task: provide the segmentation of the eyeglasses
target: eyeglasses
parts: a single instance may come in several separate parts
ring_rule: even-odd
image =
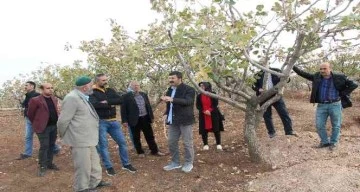
[[[46,89],[55,89],[52,87],[46,87],[48,88],[43,88]]]

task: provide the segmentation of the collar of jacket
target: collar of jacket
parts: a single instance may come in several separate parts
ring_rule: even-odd
[[[103,89],[103,88],[96,86],[98,85],[93,85],[93,89],[95,90],[95,89],[100,91],[104,93],[106,92],[106,88]]]

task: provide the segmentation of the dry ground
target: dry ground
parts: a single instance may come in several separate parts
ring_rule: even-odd
[[[163,171],[162,167],[167,164],[170,156],[162,157],[145,156],[147,158],[138,158],[131,146],[129,151],[131,162],[139,171],[134,174],[122,171],[115,143],[110,139],[110,150],[115,169],[118,174],[114,177],[109,177],[104,173],[102,178],[113,183],[111,187],[102,189],[103,192],[118,191],[265,191],[360,191],[360,102],[356,100],[354,107],[344,110],[344,119],[340,144],[337,150],[332,152],[327,149],[315,149],[314,147],[319,141],[314,126],[314,106],[308,103],[306,95],[296,95],[287,96],[286,101],[294,125],[294,129],[300,137],[285,136],[278,117],[274,115],[278,136],[272,139],[268,139],[263,122],[259,126],[258,134],[262,149],[272,164],[272,169],[266,169],[263,165],[251,163],[247,153],[247,149],[244,143],[243,134],[244,113],[222,104],[221,108],[226,117],[225,130],[222,134],[224,152],[215,151],[214,139],[211,134],[209,141],[211,149],[207,151],[201,151],[201,138],[198,134],[196,124],[194,128],[195,162],[193,172],[186,174],[179,170],[168,172]],[[20,161],[14,160],[23,151],[24,119],[18,111],[0,111],[0,191],[8,192],[17,191],[72,191],[73,169],[69,149],[64,145],[61,153],[55,157],[55,163],[62,169],[57,172],[48,171],[44,178],[36,178],[38,141],[34,137],[34,157]],[[160,122],[160,115],[164,106],[160,106],[155,113],[159,120],[154,125],[157,143],[162,151],[167,151],[167,146],[163,130],[163,126]],[[123,130],[127,136],[127,130]]]

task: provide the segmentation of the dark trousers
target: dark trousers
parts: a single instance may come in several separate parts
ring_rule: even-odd
[[[141,138],[140,133],[142,131],[144,135],[146,141],[152,154],[154,154],[158,153],[158,148],[156,143],[155,140],[152,127],[150,122],[149,121],[149,117],[147,116],[142,116],[144,117],[139,117],[138,122],[136,126],[132,126],[131,129],[133,136],[135,148],[138,154],[143,154],[144,152],[142,148],[141,142],[140,139]]]
[[[203,144],[206,145],[208,145],[208,132],[204,131],[203,131],[201,135],[202,135]],[[221,138],[220,131],[218,132],[214,132],[216,143],[217,145],[221,145]]]
[[[37,133],[38,138],[40,143],[39,156],[38,155],[39,161],[39,163],[40,167],[44,167],[46,168],[53,163],[53,149],[54,149],[57,136],[57,129],[56,125],[48,125],[42,133]]]
[[[293,130],[292,129],[292,121],[290,117],[283,99],[282,97],[281,99],[271,105],[276,109],[276,110],[283,124],[284,128],[285,134],[292,134]],[[268,130],[268,134],[274,134],[275,132],[275,131],[272,118],[272,109],[270,105],[266,110],[263,116],[267,130]]]

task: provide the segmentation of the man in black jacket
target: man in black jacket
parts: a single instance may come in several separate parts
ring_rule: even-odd
[[[276,131],[275,131],[273,122],[272,117],[272,106],[275,108],[282,122],[284,127],[285,135],[297,135],[293,132],[292,125],[292,121],[287,110],[287,108],[284,101],[282,97],[280,99],[267,108],[263,115],[263,116],[268,133],[269,137],[272,138],[276,136]],[[259,71],[261,72],[257,73],[258,78],[254,85],[253,84],[253,88],[256,92],[256,95],[260,95],[264,90],[263,88],[264,76],[264,71]],[[278,76],[271,74],[269,74],[265,85],[267,90],[272,88],[274,86],[280,82],[280,78]],[[272,70],[279,72],[281,72],[281,70],[274,68],[269,68]]]
[[[130,129],[132,133],[134,142],[135,148],[140,157],[146,157],[141,145],[140,136],[141,130],[144,135],[152,155],[160,156],[164,156],[165,154],[159,151],[154,137],[153,130],[151,124],[154,119],[153,111],[150,104],[149,99],[146,93],[140,91],[140,84],[136,81],[132,81],[129,86],[129,92],[123,96],[123,101],[121,107],[121,116],[123,125],[126,127],[130,126]]]
[[[108,83],[108,77],[104,74],[97,74],[95,80],[95,84],[93,88],[93,93],[90,97],[89,100],[94,107],[100,119],[99,124],[99,143],[97,147],[99,153],[106,169],[106,173],[110,176],[114,176],[116,174],[110,159],[108,148],[107,132],[111,136],[118,145],[119,153],[123,168],[122,169],[126,170],[132,173],[136,173],[136,169],[130,164],[127,147],[126,141],[119,122],[116,119],[116,105],[120,105],[122,102],[121,96],[116,93],[115,90],[106,87]]]
[[[181,170],[187,173],[191,171],[193,167],[194,154],[193,139],[192,125],[195,121],[194,115],[194,111],[195,89],[187,85],[182,82],[182,72],[174,71],[169,74],[169,82],[171,86],[168,89],[166,96],[161,97],[162,101],[166,102],[166,109],[165,116],[166,122],[169,126],[168,133],[168,142],[170,153],[172,157],[170,164],[169,164],[162,169],[169,171],[175,169],[181,168],[179,152],[179,148],[178,144],[180,136],[182,136],[184,146],[185,150],[185,162]]]
[[[310,100],[311,103],[318,103],[316,111],[316,125],[317,131],[321,141],[319,148],[327,147],[329,146],[331,151],[335,148],[337,143],[340,136],[340,130],[342,119],[342,108],[341,97],[348,97],[353,90],[357,88],[357,84],[347,78],[344,74],[332,73],[330,63],[325,62],[319,65],[320,71],[313,74],[302,71],[298,67],[294,66],[293,70],[300,76],[312,82],[312,88]],[[326,122],[329,115],[332,126],[332,133],[330,139],[330,143],[327,133],[326,126]]]
[[[36,84],[32,81],[27,81],[25,84],[25,90],[26,92],[24,101],[22,103],[22,107],[24,108],[25,126],[25,149],[24,153],[20,154],[20,158],[19,156],[18,160],[26,159],[32,156],[33,146],[33,131],[31,123],[27,116],[28,106],[30,99],[32,98],[40,95],[39,93],[35,91],[36,87]]]

